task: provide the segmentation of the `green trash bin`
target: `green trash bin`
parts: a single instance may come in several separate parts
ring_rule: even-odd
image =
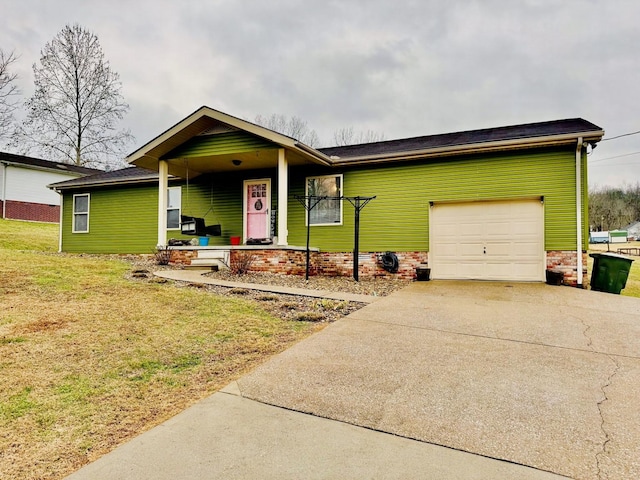
[[[610,253],[593,253],[589,255],[594,259],[591,281],[591,289],[593,290],[616,294],[620,294],[621,290],[625,288],[627,280],[633,259],[621,255]]]

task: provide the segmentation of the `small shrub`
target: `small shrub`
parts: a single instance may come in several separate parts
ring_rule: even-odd
[[[247,273],[250,269],[253,262],[255,258],[255,255],[247,251],[237,251],[231,255],[229,268],[232,274],[241,275]]]
[[[154,252],[155,260],[157,265],[168,265],[170,261],[171,257],[171,251],[168,246],[166,247],[160,247],[156,248]]]

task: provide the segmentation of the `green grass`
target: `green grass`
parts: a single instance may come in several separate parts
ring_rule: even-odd
[[[322,327],[308,322],[289,321],[275,317],[249,299],[214,295],[203,290],[127,278],[132,265],[110,257],[57,254],[57,225],[0,220],[0,379],[0,479],[61,478],[128,439],[174,415],[198,400],[224,386],[267,358]]]

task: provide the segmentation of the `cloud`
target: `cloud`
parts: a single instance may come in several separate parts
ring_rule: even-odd
[[[308,2],[297,0],[252,1],[248,0],[178,3],[165,0],[117,1],[107,4],[94,0],[24,1],[2,6],[7,28],[0,31],[0,48],[17,51],[22,56],[17,67],[25,94],[32,92],[31,64],[38,60],[40,49],[67,23],[77,22],[98,34],[107,58],[121,76],[123,92],[132,109],[126,120],[141,146],[200,106],[207,105],[245,119],[273,113],[302,117],[328,144],[334,130],[343,127],[383,132],[387,139],[581,116],[603,127],[612,134],[640,130],[636,112],[640,109],[639,82],[640,58],[636,53],[640,32],[635,23],[640,16],[640,4],[630,0],[505,1],[499,0],[464,0],[453,2],[430,0]],[[595,162],[589,177],[596,184],[640,177],[640,163]],[[596,159],[640,149],[640,135],[623,141],[604,142],[592,155]]]

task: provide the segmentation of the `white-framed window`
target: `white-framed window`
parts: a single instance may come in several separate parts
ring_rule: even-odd
[[[73,216],[72,233],[89,233],[89,218],[90,194],[86,193],[87,194],[73,194]]]
[[[343,202],[338,198],[342,196],[343,175],[339,174],[337,175],[330,175],[307,177],[306,180],[305,195],[309,196],[324,197],[332,197],[320,201],[309,213],[309,223],[312,225],[342,225]]]
[[[175,187],[169,187],[168,190],[167,213],[167,229],[172,230],[180,229],[181,207],[181,186]]]

